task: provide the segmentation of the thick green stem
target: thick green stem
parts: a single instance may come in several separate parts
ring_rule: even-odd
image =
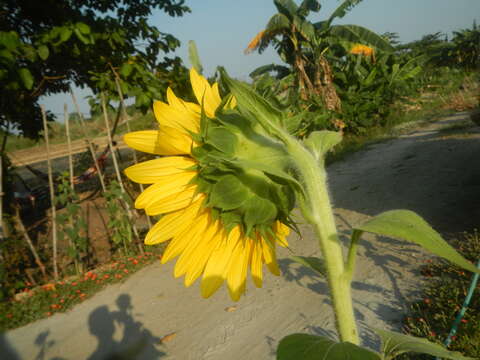
[[[354,315],[351,292],[351,274],[345,267],[342,249],[338,236],[327,186],[327,177],[323,166],[319,166],[319,161],[297,141],[292,139],[287,146],[299,174],[305,190],[305,200],[302,204],[302,211],[305,218],[312,226],[318,238],[320,247],[324,257],[327,273],[327,277],[332,299],[335,314],[338,333],[341,341],[346,341],[359,345],[359,340]]]

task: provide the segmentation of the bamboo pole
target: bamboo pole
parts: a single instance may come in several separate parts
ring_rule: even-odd
[[[18,206],[15,206],[15,218],[19,228],[33,255],[35,260],[35,262],[40,269],[40,270],[45,281],[48,279],[46,272],[45,267],[38,254],[29,235],[27,230],[24,225],[20,215],[20,212]]]
[[[67,139],[68,156],[69,164],[69,178],[71,190],[73,192],[75,192],[74,177],[74,172],[72,155],[71,144],[70,132],[69,123],[69,116],[67,104],[65,102],[64,107],[64,115],[65,127]],[[78,252],[77,245],[68,235],[70,247],[73,247],[75,255],[73,261],[74,259],[74,266],[78,276],[82,271],[81,267],[78,260]],[[73,228],[73,219],[70,214],[68,221],[71,228]]]
[[[130,117],[126,111],[126,108],[124,102],[123,94],[119,81],[118,75],[119,74],[115,73],[115,81],[117,89],[117,91],[119,95],[120,102],[122,109],[128,132],[131,132],[130,123]],[[134,164],[138,164],[138,159],[137,157],[136,150],[132,148],[132,152]],[[145,215],[147,219],[147,223],[150,230],[152,227],[152,223],[150,218],[146,213]],[[144,186],[140,182],[139,186],[142,193],[144,190]]]
[[[0,151],[0,241],[5,241],[5,227],[6,223],[4,222],[3,213],[3,199],[5,194],[3,190],[3,183],[4,173],[3,164],[4,156],[6,156],[5,150],[8,136],[8,132],[9,128],[7,127],[4,134]],[[1,247],[0,248],[0,260],[3,264],[5,262]]]
[[[57,252],[57,239],[56,216],[56,211],[54,190],[52,170],[50,155],[49,143],[48,132],[47,120],[44,106],[42,104],[41,109],[43,121],[44,133],[45,141],[46,145],[47,159],[48,173],[48,177],[50,190],[50,194],[52,217],[52,234],[53,256],[53,263],[54,279],[58,281],[58,275]]]
[[[74,190],[74,172],[72,155],[71,142],[70,132],[69,125],[69,117],[67,104],[64,104],[64,117],[65,125],[67,140],[68,155],[69,167],[69,171],[70,185],[73,192]]]
[[[108,141],[116,175],[120,187],[123,194],[127,194],[122,180],[120,171],[116,156],[113,148],[113,144],[108,117],[108,116],[104,94],[102,92],[101,96],[102,108],[104,116],[105,123],[107,134]],[[125,206],[129,219],[131,223],[133,232],[136,238],[138,247],[141,254],[143,254],[143,248],[139,242],[140,237],[139,236],[138,231],[134,222],[134,217],[133,212],[129,204],[125,201]]]
[[[83,116],[80,111],[76,98],[72,90],[70,89],[71,96],[80,120],[82,130],[84,135],[85,141],[86,141],[96,169],[97,173],[103,192],[105,192],[106,188],[102,172],[99,166],[94,149],[92,143],[89,138],[86,129],[86,127]]]

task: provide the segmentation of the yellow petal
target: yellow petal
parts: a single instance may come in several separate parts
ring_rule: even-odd
[[[162,256],[161,262],[163,264],[181,254],[190,242],[194,241],[197,237],[201,236],[204,230],[208,224],[208,219],[207,212],[204,211],[196,217],[195,221],[193,221],[192,226],[177,234],[172,240],[168,246],[165,252]]]
[[[156,215],[163,214],[182,209],[190,205],[194,202],[200,198],[201,194],[196,194],[196,185],[188,185],[184,190],[161,199],[161,200],[154,203],[148,204],[145,208],[146,213],[149,215]]]
[[[280,275],[280,270],[278,266],[276,258],[275,245],[272,245],[272,242],[264,239],[265,238],[261,237],[263,254],[263,258],[265,263],[272,274],[276,275]]]
[[[205,266],[217,244],[223,240],[224,240],[224,236],[223,229],[219,220],[217,220],[208,228],[198,245],[193,247],[187,248],[178,261],[180,262],[183,256],[185,256],[187,263],[184,282],[186,287],[188,287],[194,283],[197,278],[201,275],[204,270]]]
[[[201,111],[201,107],[197,104],[190,102],[185,101],[177,97],[169,87],[167,90],[167,98],[169,105],[170,105],[179,111],[189,113],[189,116],[194,116],[197,120],[196,124],[199,126],[200,117]]]
[[[182,105],[178,108],[167,104],[160,101],[155,101],[153,105],[154,113],[157,120],[161,126],[160,127],[166,126],[174,128],[179,131],[188,134],[188,131],[197,133],[199,131],[200,115],[190,111]]]
[[[198,163],[191,158],[182,156],[171,156],[145,161],[129,167],[124,170],[125,173],[132,181],[143,184],[152,184],[160,180],[166,176],[170,176],[185,172],[185,170],[194,166]]]
[[[123,139],[127,145],[139,151],[160,155],[176,155],[189,154],[193,145],[193,142],[190,136],[180,132],[181,131],[168,127],[164,127],[159,130],[152,130],[138,131],[125,134]]]
[[[241,233],[239,225],[233,228],[225,239],[217,244],[217,248],[213,252],[208,261],[205,268],[201,284],[201,293],[204,298],[210,297],[221,286],[225,279],[227,267],[228,265],[234,249],[240,239]]]
[[[198,103],[204,107],[205,113],[208,117],[213,118],[216,110],[220,104],[221,100],[219,96],[212,89],[210,85],[206,79],[202,76],[198,74],[193,67],[190,71],[190,79],[194,94],[197,99]]]
[[[203,197],[184,209],[163,216],[148,232],[145,239],[145,244],[152,245],[164,242],[174,237],[175,235],[180,233],[192,225],[197,216],[205,197]]]
[[[227,276],[227,283],[230,295],[233,301],[238,301],[245,290],[246,278],[248,266],[251,254],[252,244],[252,240],[249,238],[244,238],[244,241],[239,241],[236,248],[235,248],[231,259],[229,268]]]
[[[251,275],[254,282],[257,287],[262,287],[262,279],[263,275],[262,268],[263,263],[262,259],[263,257],[263,253],[261,240],[258,235],[254,244],[252,256],[251,271]]]
[[[153,205],[174,194],[177,194],[183,192],[192,179],[197,175],[197,171],[185,171],[168,177],[164,177],[156,182],[156,183],[150,186],[138,196],[135,202],[135,207],[141,209]]]

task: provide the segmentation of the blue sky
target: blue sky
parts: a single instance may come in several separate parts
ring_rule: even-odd
[[[253,37],[264,28],[269,19],[277,11],[272,0],[186,0],[186,4],[193,11],[179,18],[172,18],[159,11],[152,13],[151,24],[156,26],[163,32],[171,33],[183,43],[174,53],[183,59],[186,65],[190,66],[187,54],[189,40],[195,40],[206,75],[211,75],[218,64],[224,66],[231,75],[243,79],[248,79],[248,74],[259,66],[271,63],[281,63],[273,49],[268,49],[261,55],[255,54],[245,55],[243,51]],[[452,31],[471,27],[474,20],[480,23],[480,0],[364,0],[342,19],[336,23],[362,25],[380,34],[388,31],[398,33],[402,42],[407,42],[418,39],[424,35],[439,32],[445,33],[451,36]],[[62,94],[41,99],[46,108],[56,113],[63,113],[63,103],[67,102],[71,110],[74,110],[69,97]],[[341,2],[337,0],[323,0],[320,12],[312,14],[309,19],[314,22],[325,19]],[[82,98],[88,94],[87,90],[77,90],[77,97]],[[82,112],[88,112],[87,102],[80,100]]]

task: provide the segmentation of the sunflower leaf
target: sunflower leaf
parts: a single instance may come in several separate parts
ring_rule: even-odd
[[[291,256],[291,259],[296,262],[307,267],[323,277],[326,277],[326,269],[324,261],[322,259],[315,257],[293,256]]]
[[[323,158],[327,152],[331,150],[334,146],[341,142],[342,138],[341,134],[337,132],[329,131],[323,130],[325,131],[316,131],[312,132],[309,136],[304,142],[305,146],[311,151],[317,160],[319,160]]]
[[[277,349],[277,360],[314,360],[318,359],[331,360],[343,360],[347,359],[354,360],[380,360],[381,358],[378,354],[366,349],[348,342],[343,342],[339,343],[322,336],[311,335],[307,334],[300,334],[296,333],[285,337],[281,340]]]
[[[215,147],[216,149],[229,155],[233,155],[235,151],[235,147],[237,142],[237,137],[231,132],[225,128],[219,127],[213,127],[208,130],[207,138],[205,142]]]
[[[407,210],[392,210],[380,214],[376,216],[362,225],[355,228],[354,230],[364,231],[391,237],[404,239],[417,244],[436,255],[442,257],[459,266],[472,272],[480,273],[480,270],[462,256],[451,246],[422,218],[414,212]]]
[[[473,360],[473,358],[463,356],[462,353],[450,351],[438,344],[430,342],[426,339],[411,336],[384,330],[374,328],[373,330],[379,335],[382,340],[382,349],[387,358],[390,359],[407,352],[413,352],[432,355],[433,356],[440,357],[445,359],[460,360]]]

